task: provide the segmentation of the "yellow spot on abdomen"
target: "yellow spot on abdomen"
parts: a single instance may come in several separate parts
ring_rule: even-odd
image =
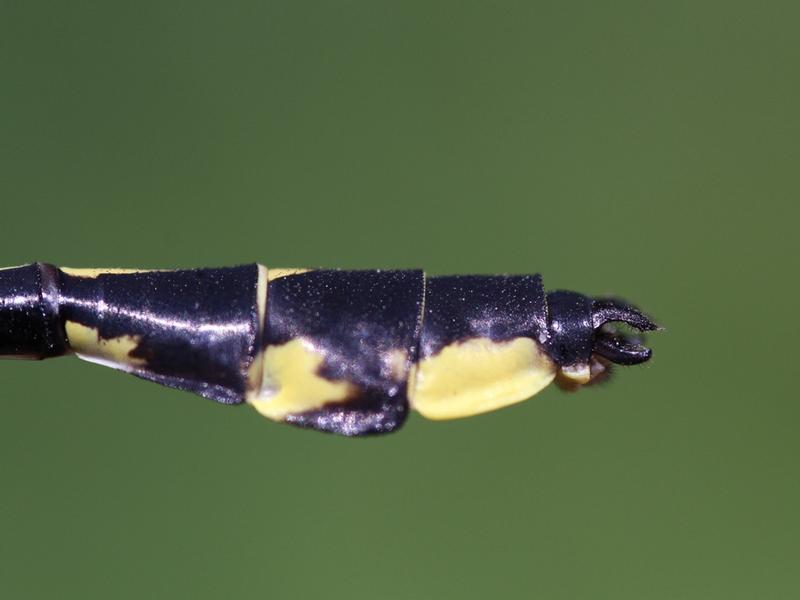
[[[395,349],[384,353],[383,358],[385,375],[399,383],[405,382],[407,378],[409,370],[409,359],[408,352],[404,349]]]
[[[65,330],[71,349],[83,359],[120,369],[127,370],[147,363],[144,359],[130,356],[130,352],[137,348],[140,340],[139,336],[123,336],[106,339],[100,337],[97,329],[91,328],[76,322],[68,321],[65,324]]]
[[[525,400],[547,386],[555,378],[556,368],[552,361],[531,338],[518,338],[505,342],[496,342],[486,338],[476,338],[446,346],[436,355],[421,361],[417,366],[409,391],[411,406],[425,417],[432,419],[450,419],[464,417],[494,410]]]
[[[267,347],[263,356],[263,382],[260,393],[247,399],[258,412],[274,420],[283,420],[286,416],[320,408],[328,403],[342,401],[354,394],[356,387],[347,381],[333,381],[320,376],[318,371],[324,360],[323,356],[309,343],[301,339],[296,339],[281,345]]]

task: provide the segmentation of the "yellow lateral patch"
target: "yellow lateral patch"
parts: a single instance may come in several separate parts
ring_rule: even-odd
[[[539,347],[533,339],[520,337],[507,342],[495,342],[487,338],[476,338],[449,345],[436,355],[421,361],[417,366],[410,394],[410,405],[427,418],[440,420],[464,417],[490,411],[525,400],[547,386],[555,378],[556,368],[553,362]]]
[[[308,268],[268,268],[268,277],[269,281],[271,281],[283,277],[287,276],[300,274],[308,272],[312,270]]]
[[[381,354],[383,363],[381,372],[382,376],[400,383],[406,382],[410,365],[408,352],[404,349],[395,349]]]
[[[247,399],[258,412],[274,420],[283,420],[286,416],[320,408],[327,403],[341,401],[354,394],[356,390],[354,385],[346,381],[331,381],[319,375],[318,370],[324,359],[309,342],[301,339],[296,339],[278,346],[270,346],[265,350],[263,360],[263,384],[259,395]]]
[[[130,356],[130,352],[137,348],[140,338],[136,336],[123,336],[107,339],[100,338],[97,329],[91,328],[76,322],[66,321],[65,330],[71,349],[82,359],[119,369],[128,370],[135,367],[145,365],[146,360]]]

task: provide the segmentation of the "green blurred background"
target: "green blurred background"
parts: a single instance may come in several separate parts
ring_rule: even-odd
[[[225,407],[73,359],[0,363],[0,598],[361,598],[736,599],[800,597],[800,481],[796,368],[800,106],[800,8],[794,2],[224,2],[43,2],[0,0],[0,257],[6,266],[38,260],[71,266],[190,267],[261,261],[271,266],[424,267],[431,273],[542,272],[547,287],[629,297],[662,321],[668,331],[652,336],[653,362],[621,373],[607,386],[567,395],[552,387],[527,403],[481,417],[437,424],[413,416],[400,434],[354,441],[273,424],[247,408]]]

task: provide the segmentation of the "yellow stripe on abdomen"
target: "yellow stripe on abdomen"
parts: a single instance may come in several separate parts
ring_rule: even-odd
[[[61,267],[60,270],[65,274],[76,277],[91,278],[96,278],[101,275],[116,274],[130,274],[151,272],[155,270],[151,269],[121,268],[83,268]]]
[[[268,268],[268,277],[270,281],[283,277],[301,274],[311,271],[313,269],[305,268]]]

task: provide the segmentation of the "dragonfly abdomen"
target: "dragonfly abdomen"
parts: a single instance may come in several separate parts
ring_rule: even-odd
[[[649,359],[650,351],[605,323],[619,320],[643,331],[657,327],[646,317],[622,301],[594,299],[572,292],[544,292],[540,275],[474,275],[428,277],[420,270],[346,270],[270,269],[257,264],[235,267],[180,270],[59,269],[46,263],[0,270],[0,355],[42,359],[72,352],[84,359],[104,364],[171,387],[183,389],[226,404],[250,403],[262,414],[274,420],[350,436],[391,432],[402,426],[411,408],[432,419],[464,417],[507,406],[532,396],[555,379],[564,387],[573,388],[599,379],[612,363],[634,364]]]

